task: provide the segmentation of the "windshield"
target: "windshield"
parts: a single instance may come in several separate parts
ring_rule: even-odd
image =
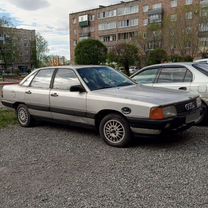
[[[116,71],[111,68],[107,67],[93,67],[91,68],[83,68],[77,69],[78,72],[81,77],[91,91],[102,89],[117,87],[119,87],[132,85],[136,84],[134,82],[126,77],[120,73]]]
[[[202,63],[195,63],[197,64],[193,64],[193,67],[197,69],[199,71],[207,76],[208,76],[208,64]]]

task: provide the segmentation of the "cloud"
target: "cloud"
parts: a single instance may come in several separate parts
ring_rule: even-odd
[[[10,0],[11,3],[20,8],[27,10],[36,10],[47,7],[49,6],[49,2],[46,0]]]
[[[107,5],[120,2],[117,0],[99,0],[95,1],[77,0],[0,0],[0,6],[4,11],[4,12],[9,13],[9,17],[13,20],[15,20],[16,26],[17,28],[21,28],[35,30],[41,34],[48,42],[50,50],[50,54],[54,53],[58,55],[65,56],[69,59],[70,55],[69,30],[69,13],[85,10],[98,7],[100,5]],[[0,11],[0,14],[4,13]]]

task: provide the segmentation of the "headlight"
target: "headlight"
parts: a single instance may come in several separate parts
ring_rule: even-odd
[[[197,108],[201,107],[202,103],[202,101],[200,97],[199,96],[196,100]]]
[[[151,109],[150,114],[150,119],[155,120],[162,120],[168,118],[174,117],[177,116],[177,111],[175,107],[173,106],[168,106],[166,107],[155,107]]]

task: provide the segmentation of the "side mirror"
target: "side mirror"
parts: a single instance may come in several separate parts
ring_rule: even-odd
[[[86,92],[86,91],[83,86],[79,85],[73,85],[75,86],[71,86],[70,89],[71,92],[78,92],[83,93],[81,92]]]

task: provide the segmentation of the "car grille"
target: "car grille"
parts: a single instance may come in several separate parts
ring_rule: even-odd
[[[191,112],[196,110],[197,108],[197,106],[196,99],[193,99],[191,100],[179,103],[175,105],[178,115],[184,115]],[[186,105],[189,105],[191,103],[196,107],[192,108],[194,107],[190,108],[192,109],[186,108]]]

